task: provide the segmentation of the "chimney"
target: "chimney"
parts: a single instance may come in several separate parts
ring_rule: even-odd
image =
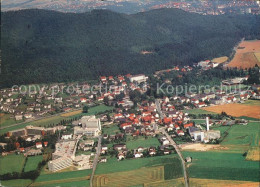
[[[206,117],[206,126],[208,132],[209,130],[209,117]]]

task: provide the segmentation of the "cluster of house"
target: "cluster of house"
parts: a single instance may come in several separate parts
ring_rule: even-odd
[[[116,114],[114,116],[114,122],[118,123],[119,127],[128,135],[136,136],[143,135],[150,136],[154,136],[159,133],[158,128],[159,116],[157,112],[156,111],[156,106],[154,102],[143,101],[140,105],[137,110],[140,112],[140,115],[132,113],[123,112],[122,110],[118,109]]]
[[[146,91],[148,86],[146,84],[142,84],[140,83],[145,83],[148,79],[148,77],[143,74],[136,75],[132,75],[128,74],[124,76],[119,75],[115,77],[111,76],[105,77],[107,76],[101,76],[100,79],[101,83],[103,84],[106,89],[103,89],[104,93],[102,93],[100,97],[97,98],[98,101],[103,101],[106,96],[110,105],[115,105],[116,103],[119,107],[121,105],[125,108],[130,108],[133,106],[133,102],[130,100],[129,96],[125,96],[124,98],[119,101],[113,101],[116,97],[116,96],[121,94],[122,93],[126,94],[129,90],[137,90],[143,93]]]
[[[216,130],[209,130],[209,126],[213,124],[209,122],[209,118],[207,116],[206,121],[206,125],[207,129],[206,131],[201,128],[195,127],[194,123],[188,121],[191,119],[189,118],[188,113],[185,113],[181,111],[176,110],[174,106],[170,101],[169,97],[164,97],[160,104],[161,106],[161,111],[164,117],[162,121],[161,122],[165,127],[168,132],[173,131],[175,134],[171,136],[183,136],[186,134],[190,136],[194,141],[209,142],[209,140],[215,139],[219,139],[220,137],[220,131]]]
[[[58,130],[64,130],[67,128],[64,126],[57,126],[52,128],[48,128],[31,126],[27,126],[24,128],[11,131],[8,132],[7,135],[8,138],[12,136],[16,137],[22,137],[25,141],[29,143],[30,141],[30,145],[34,145],[35,146],[25,147],[21,147],[19,143],[17,141],[15,145],[17,149],[16,148],[15,152],[24,154],[26,156],[30,156],[42,154],[42,148],[49,146],[47,141],[41,141],[44,135],[48,135],[53,134]],[[7,154],[9,153],[3,152],[3,154]],[[3,148],[5,147],[3,146],[2,146]]]
[[[260,14],[260,9],[259,7],[260,1],[241,1],[231,0],[229,1],[219,1],[217,5],[210,1],[189,1],[175,2],[177,1],[162,3],[164,4],[155,5],[151,8],[153,9],[164,8],[176,8],[184,10],[189,12],[196,13],[204,15],[219,15],[229,13],[235,13],[244,14],[242,13],[251,14],[256,14],[256,15]]]
[[[162,154],[166,155],[171,153],[171,151],[169,148],[169,141],[165,138],[167,137],[162,137],[161,136],[160,141],[162,144],[159,148],[159,149],[155,147],[154,146],[148,147],[143,147],[139,146],[138,148],[133,150],[133,154],[131,158],[139,158],[144,157],[144,152],[148,152],[146,153],[151,156],[156,156],[159,150],[163,153]],[[120,143],[122,144],[114,144],[113,146],[113,150],[117,151],[117,156],[118,160],[121,160],[126,159],[127,155],[128,154],[130,150],[127,149],[126,144]],[[107,145],[102,145],[101,150],[101,154],[105,154],[107,153],[109,149]]]
[[[17,121],[29,119],[32,119],[43,116],[49,113],[55,112],[57,108],[61,111],[67,112],[73,109],[82,107],[86,103],[92,103],[95,99],[96,92],[84,91],[90,87],[87,83],[83,83],[75,85],[65,85],[62,83],[61,83],[48,86],[46,85],[42,87],[42,90],[26,92],[21,91],[20,88],[0,89],[0,109],[4,112],[14,114],[13,118]],[[74,89],[71,93],[67,89],[71,87]],[[65,94],[58,94],[63,93]]]
[[[205,94],[191,93],[186,93],[185,96],[174,96],[170,97],[170,100],[180,101],[178,102],[182,103],[190,103],[194,105],[195,107],[199,108],[207,106],[211,104],[214,105],[218,105],[232,103],[239,102],[243,102],[249,99],[250,98],[256,99],[260,96],[259,92],[256,92],[252,90],[243,90],[245,91],[237,90],[231,90],[231,91],[222,89],[224,90],[218,90],[214,92],[204,93]]]

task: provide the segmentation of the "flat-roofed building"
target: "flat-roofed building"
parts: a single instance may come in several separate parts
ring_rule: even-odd
[[[26,126],[27,135],[43,135],[44,133],[44,128],[42,127]]]
[[[48,167],[50,171],[54,172],[64,169],[73,165],[73,161],[75,158],[75,154],[77,147],[78,140],[71,140],[67,141],[61,141],[55,144],[55,151],[56,152],[52,153],[52,158],[53,160],[48,162]]]
[[[101,124],[100,119],[95,117],[96,116],[84,116],[79,120],[72,123],[75,125],[79,125],[74,127],[74,134],[78,135],[80,134],[88,136],[98,136],[101,132]]]
[[[56,152],[52,153],[52,159],[56,159],[64,156],[69,157],[73,159],[74,159],[75,155],[76,148],[77,146],[76,147],[77,143],[77,140],[71,140],[67,141],[61,141],[57,143],[56,143],[55,147],[55,151]]]
[[[8,133],[9,138],[11,136],[16,136],[17,137],[22,136],[26,136],[27,135],[26,130],[27,129],[23,128],[21,129],[10,131]]]
[[[131,83],[132,82],[136,82],[140,83],[143,82],[147,82],[145,81],[149,78],[142,74],[138,74],[140,75],[135,75],[131,77],[130,78]]]
[[[73,163],[71,158],[69,157],[64,156],[48,162],[48,167],[50,171],[55,172],[66,168],[72,166]]]

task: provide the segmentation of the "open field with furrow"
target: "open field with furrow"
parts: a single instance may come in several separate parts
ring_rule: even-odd
[[[168,180],[160,181],[152,182],[148,183],[144,183],[144,187],[159,187],[157,186],[162,187],[182,187],[186,184],[184,184],[184,180],[183,178],[179,178],[177,179]]]
[[[260,151],[259,146],[255,147],[251,147],[248,152],[246,158],[246,160],[256,161],[260,161]]]
[[[229,115],[236,117],[246,116],[254,118],[260,119],[260,106],[256,105],[248,105],[233,103],[231,104],[218,105],[216,106],[204,107],[203,110],[204,110],[217,113],[225,112]]]
[[[260,40],[255,40],[251,41],[243,41],[243,42],[239,44],[239,46],[236,51],[236,53],[234,57],[228,65],[228,67],[235,67],[244,69],[247,68],[253,67],[257,64],[259,67],[260,63],[259,59],[260,45]]]
[[[110,186],[119,186],[117,187],[126,186],[131,186],[145,183],[150,182],[152,182],[164,180],[164,166],[157,166],[159,167],[155,167],[141,168],[141,169],[124,172],[119,172],[108,174],[99,175],[95,175],[93,183],[95,187]]]

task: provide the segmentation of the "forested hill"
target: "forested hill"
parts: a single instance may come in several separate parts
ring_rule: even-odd
[[[176,9],[163,9],[130,15],[120,14],[105,10],[97,10],[83,14],[63,13],[36,9],[1,13],[1,54],[2,58],[1,87],[9,86],[16,84],[51,82],[87,79],[92,79],[102,75],[113,75],[131,73],[149,73],[178,64],[190,64],[201,60],[229,54],[236,43],[243,37],[250,39],[260,38],[260,16],[247,15],[221,16],[204,16],[186,12]],[[140,54],[142,50],[152,51],[152,54]]]

